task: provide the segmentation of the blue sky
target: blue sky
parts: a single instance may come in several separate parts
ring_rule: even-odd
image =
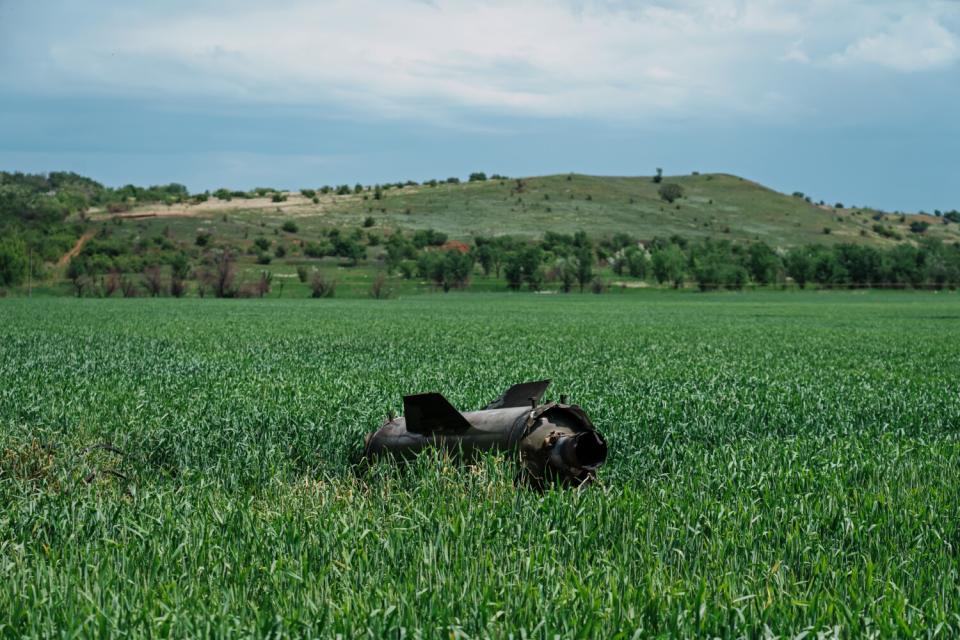
[[[297,187],[462,176],[477,170],[515,175],[569,172],[624,175],[718,171],[740,174],[786,192],[801,190],[820,200],[911,211],[960,208],[960,1],[827,0],[526,1],[370,0],[261,2],[197,0],[154,3],[107,0],[0,0],[0,169],[29,171],[76,170],[109,184],[182,182],[194,190],[262,186]]]

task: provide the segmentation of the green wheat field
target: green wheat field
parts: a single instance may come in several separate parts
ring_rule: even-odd
[[[957,293],[844,292],[701,294],[647,291],[628,295],[440,294],[390,300],[0,299],[0,635],[8,637],[174,636],[401,638],[626,638],[660,636],[956,636],[960,631],[960,300]],[[353,465],[364,435],[401,410],[403,394],[439,390],[462,410],[480,408],[512,383],[551,377],[550,400],[564,393],[585,409],[610,443],[610,459],[591,488],[538,493],[514,486],[516,468],[509,459],[488,458],[469,468],[431,455],[403,468],[380,462],[364,470]]]

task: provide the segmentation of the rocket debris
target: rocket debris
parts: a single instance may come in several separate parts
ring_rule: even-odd
[[[560,402],[539,403],[551,381],[545,380],[514,385],[482,410],[462,413],[455,408],[439,392],[404,396],[404,417],[391,418],[375,432],[367,436],[364,455],[369,458],[388,455],[400,458],[410,458],[426,448],[441,448],[453,454],[466,456],[487,451],[519,452],[522,467],[531,483],[539,488],[553,481],[568,486],[580,486],[591,481],[607,456],[607,444],[580,406],[566,404],[566,396],[561,396]]]

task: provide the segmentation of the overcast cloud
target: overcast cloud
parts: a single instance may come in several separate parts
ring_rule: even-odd
[[[226,159],[231,151],[291,167],[290,183],[304,178],[292,169],[308,155],[310,170],[357,171],[359,180],[401,179],[408,169],[454,174],[481,160],[502,171],[603,170],[634,175],[674,158],[680,171],[693,167],[740,172],[767,168],[767,175],[750,175],[785,189],[787,175],[809,188],[894,207],[960,206],[957,187],[941,185],[943,175],[957,174],[957,102],[960,97],[960,3],[953,1],[814,1],[686,0],[652,2],[414,1],[164,2],[149,8],[140,3],[95,0],[35,2],[0,1],[0,116],[0,162],[55,163],[58,151],[65,160],[134,154],[148,165],[150,152],[193,154],[185,163],[213,162],[206,172],[178,178],[198,187],[232,179]],[[835,160],[816,157],[821,153],[898,154],[897,162],[866,158],[843,180],[819,174]],[[924,188],[897,194],[884,182],[905,171],[938,178]],[[635,167],[621,148],[604,152],[597,139],[639,146]],[[297,134],[311,138],[310,150],[276,142]],[[773,139],[784,154],[782,170],[769,168]],[[155,139],[129,133],[136,122],[157,128]],[[552,137],[568,137],[568,146],[552,144],[549,156],[541,150]],[[118,168],[103,160],[104,179],[118,179]],[[260,119],[267,116],[287,118],[289,130]],[[248,130],[259,126],[273,133],[268,142]],[[350,145],[350,128],[366,130]],[[127,133],[110,136],[110,121]],[[236,179],[251,179],[232,162]],[[63,131],[59,148],[51,130]]]

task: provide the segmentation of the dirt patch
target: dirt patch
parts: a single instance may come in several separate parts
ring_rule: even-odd
[[[85,245],[94,235],[94,231],[87,231],[77,240],[73,247],[58,260],[57,265],[59,267],[65,267],[72,259],[78,255]]]
[[[145,205],[128,212],[118,213],[110,213],[103,211],[92,211],[89,215],[89,219],[96,221],[119,219],[132,219],[178,217],[194,217],[222,213],[237,210],[252,210],[261,209],[280,210],[309,208],[311,213],[319,213],[333,205],[353,198],[355,196],[328,196],[321,198],[319,203],[315,204],[312,200],[299,194],[288,193],[286,202],[274,202],[268,197],[244,199],[235,199],[228,201],[212,199],[202,203],[192,204],[165,205],[161,204]]]

